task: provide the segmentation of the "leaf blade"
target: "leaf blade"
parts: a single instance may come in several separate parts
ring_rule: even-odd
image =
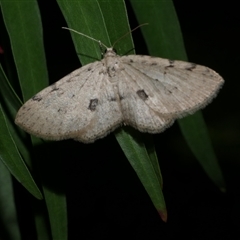
[[[0,158],[15,178],[33,195],[38,199],[42,199],[43,198],[41,192],[38,188],[29,171],[22,158],[21,157],[10,133],[4,111],[3,110],[1,104],[0,107],[0,126],[1,124],[0,133],[1,138],[0,145]]]
[[[24,101],[28,99],[48,85],[48,77],[43,40],[43,35],[40,12],[37,2],[38,1],[33,0],[29,1],[1,1],[2,9],[4,9],[4,20],[11,42],[12,49],[23,97]],[[42,185],[50,219],[52,236],[56,239],[67,239],[67,224],[66,199],[64,194],[56,194],[53,190],[49,190],[43,182]],[[39,239],[45,239],[49,235],[45,220],[43,215],[39,215],[36,213],[35,220],[37,232]],[[43,164],[40,160],[38,164],[42,167],[38,169],[41,180],[44,178],[45,172],[41,170],[44,169]],[[42,143],[42,141],[33,137],[32,139],[32,143],[34,147]],[[38,159],[36,155],[34,160]],[[26,71],[27,68],[30,71]]]

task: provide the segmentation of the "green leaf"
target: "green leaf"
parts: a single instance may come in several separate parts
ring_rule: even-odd
[[[8,125],[6,119],[5,114],[3,110],[1,104],[0,107],[0,127],[1,125],[0,132],[1,139],[0,144],[0,158],[15,178],[32,194],[38,199],[42,199],[42,195],[36,184],[33,179],[28,169],[20,155],[11,135],[9,131]]]
[[[84,34],[101,41],[106,45],[110,47],[118,39],[130,30],[124,1],[120,0],[98,1],[87,1],[83,0],[77,1],[63,1],[59,0],[58,3],[69,27]],[[164,220],[166,220],[167,213],[163,195],[161,190],[162,180],[153,144],[149,144],[147,150],[140,133],[132,129],[129,133],[122,130],[116,132],[116,137],[127,158],[136,172],[139,178],[149,195],[154,205]],[[82,64],[86,64],[96,60],[96,59],[100,60],[100,49],[99,44],[85,37],[72,32],[71,33],[76,51]],[[131,34],[122,39],[115,47],[118,54],[132,53],[128,51],[134,49]]]
[[[9,82],[3,70],[1,64],[0,67],[0,80],[1,86],[0,90],[1,102],[2,103],[7,114],[6,115],[7,120],[9,128],[9,130],[20,152],[28,166],[31,170],[31,162],[29,150],[27,148],[22,139],[26,138],[26,133],[20,129],[18,129],[14,122],[14,120],[16,113],[17,109],[19,109],[21,105],[21,102],[14,91]]]
[[[136,15],[137,20],[141,23],[148,22],[149,26],[141,28],[150,55],[173,59],[184,60],[186,61],[187,59],[181,32],[174,6],[171,0],[166,1],[162,0],[157,1],[153,0],[144,1],[130,0],[131,4]],[[202,118],[200,113],[195,113],[195,114],[184,118],[179,121],[182,132],[190,148],[209,177],[223,192],[225,188],[225,183],[218,163],[207,132],[207,128],[203,118]]]
[[[190,143],[189,146],[192,151],[195,155],[204,170],[210,178],[219,188],[222,192],[226,191],[225,183],[223,178],[222,173],[212,146],[208,132],[201,112],[200,111],[195,114],[186,118],[186,119],[179,121],[182,133],[183,133],[187,142]],[[191,130],[190,132],[189,127]]]
[[[28,100],[31,97],[48,84],[48,75],[46,69],[46,61],[44,51],[43,40],[43,36],[41,24],[41,19],[40,14],[36,0],[24,1],[15,1],[1,0],[1,4],[4,22],[8,32],[11,44],[13,56],[15,61],[19,79],[20,84],[22,91],[24,101]]]
[[[18,75],[24,101],[28,99],[48,85],[48,78],[45,55],[43,41],[43,36],[40,13],[37,2],[36,0],[24,1],[8,1],[2,0],[1,3],[4,21],[8,32],[11,43],[12,51]],[[52,235],[54,239],[67,239],[67,224],[66,201],[64,193],[57,193],[47,188],[45,184],[42,185],[50,221]],[[48,232],[46,225],[40,215],[36,215],[37,233],[39,239],[46,239]],[[47,169],[48,165],[43,166],[41,159],[37,164],[39,167],[39,173],[40,179],[44,178],[45,173],[42,169]],[[42,142],[40,139],[32,138],[32,143],[36,148],[39,143],[41,146]],[[38,160],[36,155],[34,161]]]
[[[146,190],[152,201],[159,214],[163,221],[167,222],[167,212],[164,198],[163,194],[161,190],[162,186],[162,179],[159,167],[155,153],[155,148],[152,152],[153,145],[145,144],[147,137],[146,139],[140,138],[146,134],[142,134],[141,137],[138,132],[131,128],[124,128],[116,131],[116,136],[118,141],[128,160],[135,171]]]
[[[139,24],[148,23],[148,26],[142,27],[141,30],[148,49],[149,54],[153,56],[158,56],[163,58],[178,59],[187,60],[187,56],[185,50],[180,27],[177,16],[175,11],[174,6],[171,0],[160,0],[156,1],[154,0],[142,1],[134,0],[130,0],[130,2]]]
[[[110,47],[115,41],[129,30],[129,26],[127,21],[125,9],[122,0],[104,1],[87,1],[83,0],[75,1],[62,1],[57,1],[62,12],[69,27],[84,34],[102,42],[104,44]],[[83,65],[101,59],[101,51],[99,43],[98,43],[78,34],[71,32],[71,34],[75,48],[80,60]],[[133,48],[131,35],[127,37],[121,41],[121,46],[116,46],[118,54],[122,54]],[[114,16],[112,15],[117,14],[118,19],[117,21],[110,18],[111,16],[116,19],[116,15]],[[118,10],[114,9],[117,5]]]
[[[0,162],[0,181],[1,185],[0,190],[0,209],[1,215],[0,213],[1,231],[1,238],[4,239],[15,240],[19,240],[21,239],[19,227],[18,223],[18,219],[14,199],[13,185],[11,175],[7,168],[5,166],[1,160]]]

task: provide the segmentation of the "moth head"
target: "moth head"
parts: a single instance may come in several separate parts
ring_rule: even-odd
[[[112,48],[106,48],[105,52],[104,57],[115,57],[116,55],[116,51]]]

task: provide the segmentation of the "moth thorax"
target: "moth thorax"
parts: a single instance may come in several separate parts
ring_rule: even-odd
[[[105,54],[104,53],[104,58],[109,57],[115,57],[116,56],[116,52],[112,49],[114,48],[107,48]]]
[[[119,59],[115,52],[114,51],[110,49],[109,52],[107,52],[104,59],[107,73],[113,82],[115,81],[114,77],[115,77],[120,68],[119,63]]]

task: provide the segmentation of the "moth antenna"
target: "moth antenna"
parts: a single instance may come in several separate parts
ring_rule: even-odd
[[[137,29],[145,25],[148,25],[148,23],[144,23],[139,25],[138,26],[124,34],[124,35],[114,42],[113,46],[111,47],[113,48],[115,44],[125,37],[129,34],[136,30]]]
[[[75,30],[70,28],[64,27],[61,28],[64,29],[65,29],[76,33],[90,39],[94,41],[99,43],[100,46],[104,46],[107,50],[108,47],[99,40],[93,38],[89,36]]]

